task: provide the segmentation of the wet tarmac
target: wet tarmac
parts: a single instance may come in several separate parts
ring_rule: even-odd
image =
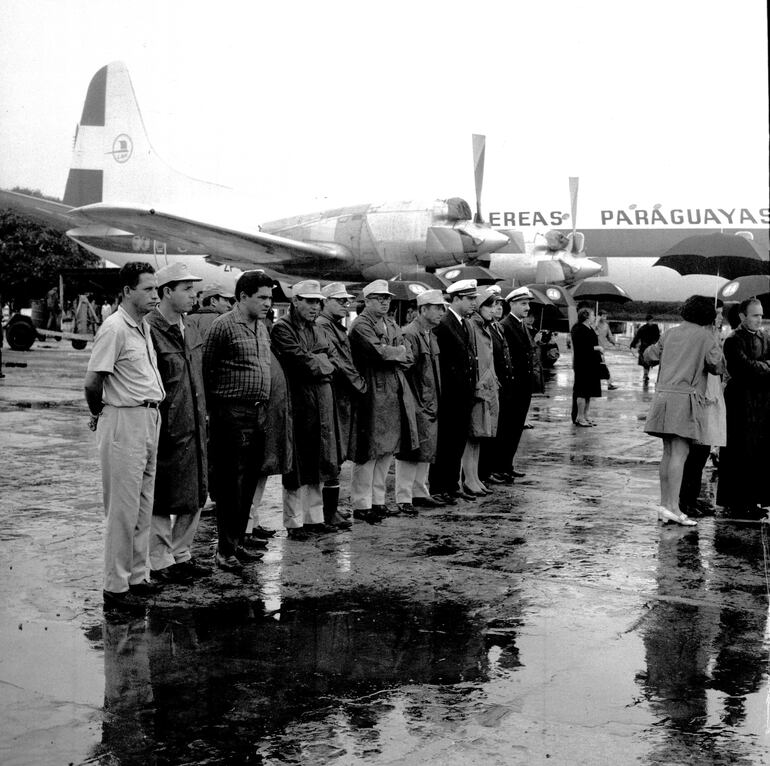
[[[706,518],[693,530],[656,526],[658,440],[647,437],[641,427],[653,391],[642,388],[641,371],[628,351],[611,352],[607,358],[619,388],[595,403],[596,429],[571,426],[569,354],[563,354],[545,395],[534,399],[517,466],[527,477],[482,500],[374,525],[357,522],[352,532],[297,543],[278,532],[262,562],[248,566],[243,577],[218,572],[193,587],[168,586],[140,619],[104,620],[101,607],[101,515],[99,470],[80,390],[88,353],[53,344],[23,354],[4,350],[7,377],[0,384],[0,568],[0,764],[479,764],[770,764],[770,633],[768,627],[768,525]],[[262,522],[280,530],[280,482],[270,479]],[[194,552],[200,561],[211,562],[214,524],[206,514]]]

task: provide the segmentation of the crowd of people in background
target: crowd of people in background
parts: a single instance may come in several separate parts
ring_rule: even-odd
[[[131,263],[121,268],[122,301],[102,322],[87,369],[86,396],[100,450],[106,519],[104,597],[106,608],[137,609],[164,583],[189,583],[212,570],[192,558],[192,543],[207,496],[215,503],[217,540],[213,566],[235,574],[260,557],[274,531],[260,525],[260,507],[268,476],[281,475],[283,522],[289,540],[302,541],[317,535],[346,533],[356,521],[377,524],[388,516],[415,515],[422,509],[470,503],[523,476],[514,463],[533,393],[543,392],[542,350],[551,346],[529,323],[531,292],[522,286],[503,295],[499,287],[465,280],[419,294],[409,322],[400,328],[390,313],[393,296],[385,279],[364,286],[355,320],[347,322],[355,298],[343,284],[305,280],[293,285],[288,313],[272,321],[273,280],[261,271],[244,272],[232,292],[219,285],[206,285],[181,262],[155,272],[149,264]],[[633,339],[646,379],[652,366],[660,363],[660,380],[646,429],[664,440],[659,519],[690,525],[693,507],[680,505],[681,476],[689,453],[699,460],[715,446],[724,446],[729,504],[742,512],[768,504],[758,477],[755,492],[742,479],[768,458],[770,353],[765,335],[757,333],[755,304],[741,305],[740,326],[725,344],[729,382],[725,428],[701,419],[715,385],[725,368],[713,316],[704,308],[706,299],[692,300],[683,307],[684,324],[662,336],[650,317]],[[571,332],[574,374],[573,419],[576,428],[592,427],[590,400],[601,395],[602,378],[615,390],[603,351],[616,344],[605,315],[596,320],[592,306],[585,303]],[[351,462],[350,514],[340,502],[340,471],[345,460]],[[395,502],[387,502],[386,478],[395,462]]]

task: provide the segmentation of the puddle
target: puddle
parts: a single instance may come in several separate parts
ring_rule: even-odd
[[[393,707],[380,693],[415,684],[449,685],[486,679],[487,643],[481,625],[470,617],[466,607],[450,601],[416,605],[396,596],[363,594],[283,601],[280,612],[266,613],[262,601],[245,601],[220,607],[193,609],[150,609],[146,620],[106,621],[88,631],[88,639],[105,654],[105,714],[101,743],[93,751],[95,762],[129,764],[162,763],[259,763],[257,749],[266,736],[280,731],[292,722],[327,720],[331,716],[347,730],[372,729]],[[510,640],[501,640],[511,667],[515,653]]]

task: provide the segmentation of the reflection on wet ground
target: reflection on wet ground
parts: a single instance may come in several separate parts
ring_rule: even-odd
[[[122,764],[170,763],[189,762],[258,762],[261,756],[292,762],[292,751],[314,753],[313,738],[293,743],[286,753],[283,744],[270,746],[268,737],[295,721],[334,733],[333,742],[320,743],[318,754],[352,750],[351,755],[375,750],[380,719],[393,711],[395,703],[388,692],[404,685],[447,684],[482,681],[486,678],[486,649],[481,627],[464,608],[455,603],[411,604],[398,595],[349,594],[319,599],[285,599],[278,613],[265,613],[263,603],[246,601],[205,609],[150,609],[146,620],[107,622],[88,631],[89,638],[105,653],[105,717],[101,744],[93,751],[96,758]]]
[[[487,498],[372,526],[356,523],[352,532],[297,544],[279,534],[243,578],[217,572],[191,589],[168,587],[140,620],[103,621],[100,603],[101,514],[98,466],[82,408],[23,409],[0,404],[5,454],[0,480],[0,711],[0,763],[7,764],[354,764],[526,765],[539,764],[770,764],[769,526],[707,517],[695,529],[663,528],[655,524],[660,444],[640,430],[653,387],[644,389],[633,356],[611,353],[610,366],[622,388],[594,403],[595,429],[571,428],[568,354],[544,396],[535,397],[518,467],[527,477]],[[280,529],[280,481],[270,481],[262,523]],[[208,559],[215,531],[212,516],[205,516],[195,554]],[[66,364],[85,364],[85,357],[66,355]]]

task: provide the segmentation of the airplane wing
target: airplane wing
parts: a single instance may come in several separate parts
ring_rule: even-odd
[[[73,208],[69,205],[14,191],[0,190],[0,210],[10,210],[28,217],[42,224],[63,232],[72,227],[73,222],[72,213]]]
[[[150,208],[127,205],[98,203],[73,209],[72,213],[82,219],[109,226],[160,241],[172,239],[185,242],[191,252],[207,253],[213,261],[242,267],[245,263],[255,266],[280,266],[284,263],[302,261],[322,267],[324,263],[334,263],[351,258],[350,250],[336,243],[309,243],[261,232],[248,232],[188,218]]]

